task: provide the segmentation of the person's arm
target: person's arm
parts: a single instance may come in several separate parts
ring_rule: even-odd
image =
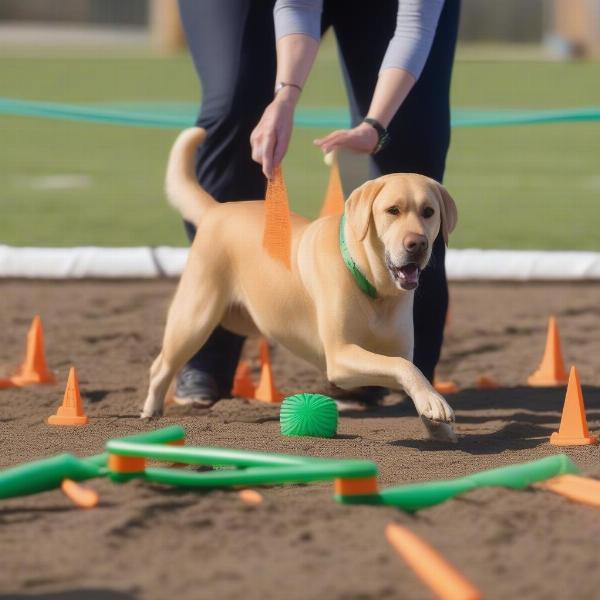
[[[277,44],[277,63],[276,86],[287,83],[276,94],[273,100],[265,110],[261,119],[251,135],[252,158],[262,165],[265,176],[271,178],[275,167],[280,163],[288,148],[293,125],[293,114],[303,88],[313,64],[319,47],[322,0],[277,0],[274,10],[274,15]]]
[[[369,109],[366,117],[376,119],[386,129],[420,75],[429,54],[444,0],[399,0],[396,29],[386,52]],[[314,141],[325,154],[341,147],[359,152],[370,153],[377,146],[378,134],[372,126],[366,123],[362,123],[352,129],[336,131],[323,138]]]

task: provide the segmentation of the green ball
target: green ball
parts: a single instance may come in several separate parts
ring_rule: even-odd
[[[280,411],[280,420],[281,434],[285,436],[307,436],[331,438],[337,433],[338,414],[337,405],[333,399],[327,396],[319,394],[302,393],[285,398],[282,403]]]

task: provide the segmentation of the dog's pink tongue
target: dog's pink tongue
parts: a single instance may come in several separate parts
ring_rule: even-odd
[[[417,284],[419,277],[419,268],[415,265],[407,265],[401,269],[405,282],[411,284]]]

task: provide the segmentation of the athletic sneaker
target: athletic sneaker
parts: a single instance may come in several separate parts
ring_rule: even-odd
[[[182,368],[177,377],[174,400],[178,405],[199,408],[208,408],[214,404],[220,397],[217,383],[211,374],[196,369],[187,365]]]

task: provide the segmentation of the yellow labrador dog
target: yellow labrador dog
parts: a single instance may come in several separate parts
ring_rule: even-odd
[[[172,149],[167,167],[166,188],[169,201],[199,229],[168,315],[161,353],[151,366],[149,389],[142,413],[142,418],[162,414],[164,399],[172,378],[190,357],[198,351],[218,324],[239,335],[261,334],[276,341],[323,371],[331,383],[347,389],[363,386],[381,386],[408,393],[431,436],[440,439],[456,439],[450,424],[454,419],[452,408],[411,362],[413,350],[413,292],[430,257],[433,243],[440,230],[446,240],[458,220],[455,203],[443,187],[428,177],[412,174],[391,174],[369,181],[355,190],[347,200],[344,217],[325,217],[312,222],[292,213],[292,271],[268,255],[263,247],[264,204],[261,200],[218,204],[198,183],[194,171],[194,153],[206,136],[204,129],[194,128],[181,132]]]

